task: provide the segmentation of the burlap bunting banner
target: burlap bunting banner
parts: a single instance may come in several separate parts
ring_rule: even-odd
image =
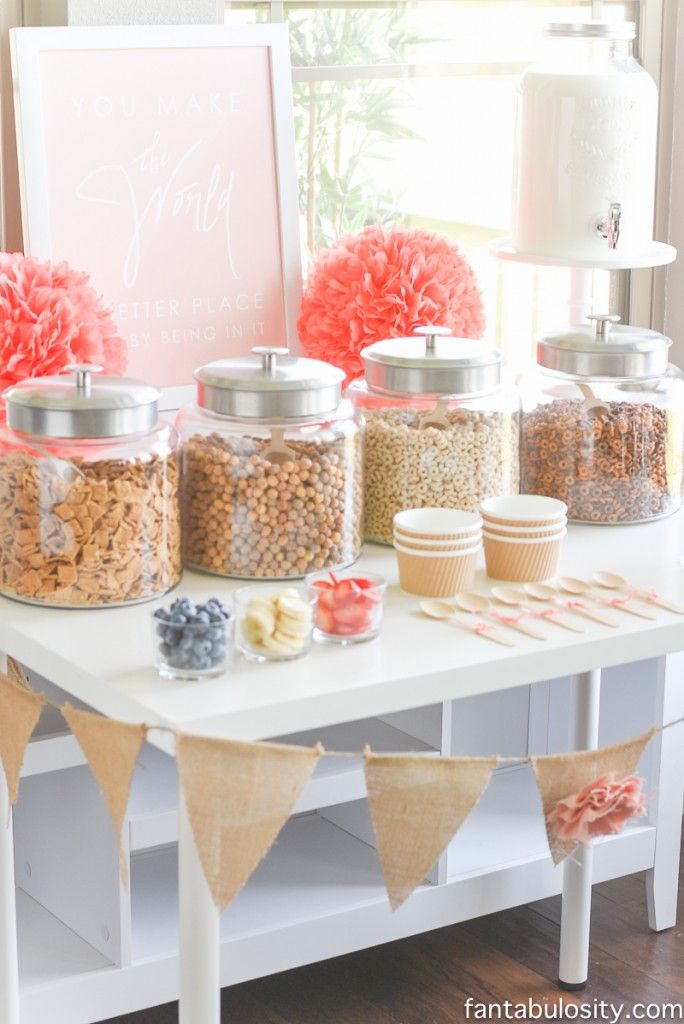
[[[498,758],[428,758],[411,755],[378,755],[366,751],[365,770],[369,804],[382,870],[392,910],[396,910],[421,882],[477,803],[487,786]]]
[[[560,800],[565,800],[602,776],[613,775],[617,780],[630,775],[635,771],[644,750],[656,731],[654,728],[637,737],[602,749],[532,757],[532,762],[541,798],[549,847],[555,865],[571,854],[579,845],[577,841],[565,841],[561,839],[548,819]]]
[[[214,901],[220,913],[231,902],[268,851],[287,820],[307,784],[323,750],[320,745],[313,749],[278,744],[241,742],[181,734],[177,738],[176,754],[183,797],[200,859]]]
[[[182,793],[202,866],[217,910],[223,911],[250,877],[286,823],[324,751],[320,744],[313,749],[282,744],[242,742],[176,733],[176,754]],[[365,749],[365,771],[369,804],[381,865],[392,910],[396,910],[418,886],[479,801],[499,761],[498,757],[428,757],[411,754],[375,754]],[[643,813],[645,807],[642,780],[632,777],[643,751],[656,732],[684,722],[684,717],[631,739],[602,749],[530,758],[541,797],[550,852],[556,865],[595,835],[618,833],[629,818]],[[117,721],[67,705],[59,708],[82,749],[104,796],[118,838],[122,877],[127,881],[128,869],[124,855],[122,832],[135,767],[149,727]],[[26,748],[47,698],[31,689],[21,666],[9,658],[6,673],[0,672],[0,760],[6,779],[10,807],[16,803]]]
[[[7,676],[19,685],[25,688],[29,687],[28,679],[22,667],[15,659],[8,657],[7,660]]]
[[[67,703],[62,709],[62,714],[81,747],[99,784],[112,819],[119,849],[120,869],[124,884],[128,883],[128,868],[122,838],[123,825],[131,787],[134,769],[146,736],[146,726],[139,724],[129,724],[77,709]]]
[[[0,673],[0,758],[5,774],[10,807],[16,803],[18,796],[20,774],[27,745],[41,713],[45,700],[42,694],[35,693],[24,685],[19,685],[11,663],[7,666],[13,674]],[[0,821],[0,827],[4,827],[5,823]]]

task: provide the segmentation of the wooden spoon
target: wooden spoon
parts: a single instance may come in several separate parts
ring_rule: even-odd
[[[555,601],[561,603],[572,614],[578,615],[607,626],[615,628],[620,624],[608,618],[589,608],[582,602],[565,603],[560,597],[554,587],[548,584],[533,582],[523,584],[525,592],[535,600],[544,601]]]
[[[560,589],[571,594],[591,597],[595,596],[595,588],[588,582],[572,577],[561,577],[559,580]],[[641,618],[651,620],[655,620],[656,616],[635,607],[629,603],[628,597],[623,600],[607,602],[610,606]]]
[[[421,611],[429,617],[440,620],[451,621],[476,634],[506,647],[515,647],[514,643],[504,638],[488,623],[483,622],[474,624],[463,620],[446,601],[435,599],[426,599],[420,602]]]
[[[583,633],[584,629],[576,624],[567,616],[562,615],[559,608],[552,608],[537,612],[529,608],[525,603],[525,594],[515,588],[504,586],[496,586],[492,588],[492,593],[496,600],[503,604],[514,607],[518,607],[534,615],[568,630],[578,633]]]
[[[648,591],[632,587],[624,577],[614,573],[603,571],[593,572],[593,578],[598,585],[609,590],[627,590],[634,591],[636,597],[646,602],[663,608],[677,614],[684,614],[684,608],[671,602],[652,591]]]
[[[546,636],[528,625],[521,620],[521,616],[507,616],[492,609],[492,604],[488,598],[474,592],[463,592],[454,597],[454,603],[463,610],[470,613],[483,614],[497,621],[503,626],[507,627],[537,640],[547,640]]]

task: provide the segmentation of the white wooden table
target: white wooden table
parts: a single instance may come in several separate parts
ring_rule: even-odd
[[[574,708],[576,749],[597,744],[600,671],[605,668],[684,651],[684,618],[660,610],[654,623],[619,613],[620,631],[585,622],[583,635],[548,626],[545,643],[511,633],[517,646],[508,649],[420,616],[416,600],[398,589],[392,551],[369,545],[359,568],[383,573],[390,581],[383,634],[371,643],[350,648],[319,646],[303,661],[254,665],[238,659],[229,678],[195,683],[162,681],[151,666],[151,605],[109,610],[69,611],[31,607],[0,598],[0,650],[107,716],[186,729],[195,733],[256,740],[483,694],[573,674],[580,676]],[[615,528],[571,526],[563,556],[563,572],[586,577],[597,567],[621,573],[638,586],[654,586],[664,595],[684,605],[684,517],[680,514],[655,524]],[[179,830],[180,946],[180,1019],[183,1024],[218,1024],[220,987],[219,922],[202,875],[185,815],[181,808]],[[650,860],[649,905],[651,926],[657,929],[674,925],[682,793],[682,742],[676,728],[658,738],[659,777],[655,849]],[[577,865],[566,864],[559,978],[566,987],[579,987],[586,981],[592,864],[589,850]],[[0,829],[0,1015],[3,1024],[20,1024],[20,1003],[14,937],[14,867],[11,829]],[[658,718],[662,723],[682,713],[684,678],[677,678],[675,659],[670,659],[659,692]],[[187,572],[178,591],[200,599],[215,594],[226,600],[237,583]],[[174,752],[171,735],[153,731],[149,741],[168,753]],[[477,586],[485,594],[490,584],[481,573]]]

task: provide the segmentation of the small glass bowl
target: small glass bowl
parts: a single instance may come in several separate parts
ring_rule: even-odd
[[[152,619],[155,666],[162,677],[169,679],[195,680],[218,677],[226,671],[230,664],[235,619],[233,615],[219,622],[201,623],[178,623],[162,620],[153,612]]]
[[[318,596],[314,616],[314,639],[319,642],[346,645],[365,642],[374,638],[380,633],[383,618],[384,598],[387,585],[385,579],[377,574],[352,569],[342,572],[320,572],[308,575],[305,581],[310,593]],[[357,581],[362,581],[366,585],[361,587]]]
[[[317,595],[311,594],[307,586],[271,586],[260,584],[241,588],[235,592],[235,605],[237,625],[236,646],[246,658],[253,661],[290,660],[305,656],[312,647],[313,619]]]

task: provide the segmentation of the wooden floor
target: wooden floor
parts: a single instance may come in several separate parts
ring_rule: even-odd
[[[560,898],[554,898],[531,905],[227,989],[223,994],[222,1021],[232,1024],[459,1024],[466,1021],[465,1000],[470,996],[485,1003],[547,1001],[550,1009],[561,994],[554,984],[557,968]],[[679,926],[656,935],[648,929],[643,876],[636,875],[597,886],[594,890],[589,985],[583,993],[563,995],[564,1001],[589,1002],[596,1000],[625,1004],[625,1015],[635,1003],[676,1004],[676,1012],[656,1019],[676,1020],[684,997],[684,861],[683,857],[679,893]],[[117,1019],[116,1024],[177,1024],[177,1005],[171,1005]]]

